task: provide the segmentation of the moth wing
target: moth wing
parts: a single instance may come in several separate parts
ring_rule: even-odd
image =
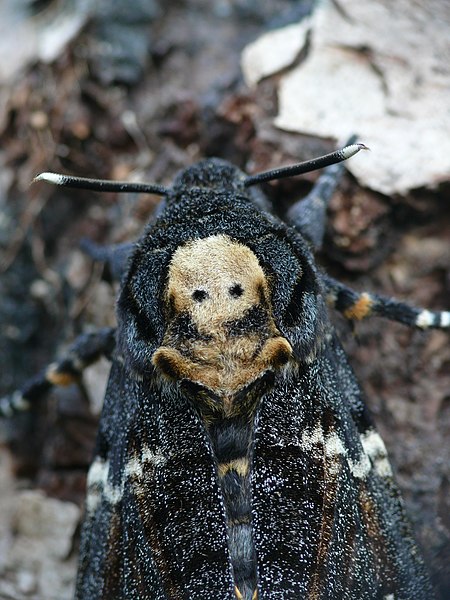
[[[429,599],[433,595],[404,513],[403,506],[393,479],[383,443],[368,419],[359,388],[338,340],[333,340],[321,356],[294,377],[278,383],[272,392],[263,399],[256,427],[252,489],[255,544],[258,557],[258,571],[260,595],[274,600],[303,598],[320,599],[390,598]]]
[[[202,597],[206,593],[225,600],[235,599],[223,504],[209,442],[198,418],[184,398],[157,389],[151,379],[140,381],[131,378],[119,363],[114,362],[100,426],[96,457],[89,474],[85,524],[83,529],[76,599],[96,598],[150,600]]]

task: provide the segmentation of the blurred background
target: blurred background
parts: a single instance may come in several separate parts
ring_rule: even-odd
[[[77,247],[83,236],[103,245],[136,239],[158,202],[157,196],[103,194],[59,189],[40,183],[29,186],[35,174],[46,170],[84,176],[170,184],[177,171],[206,156],[221,156],[251,173],[306,159],[330,151],[354,131],[373,151],[355,159],[331,206],[326,241],[319,260],[333,275],[358,288],[386,294],[429,308],[450,310],[450,144],[448,107],[450,98],[450,8],[446,0],[353,1],[253,0],[2,0],[0,10],[0,396],[12,391],[54,359],[80,332],[114,323],[115,287],[102,265],[95,264]],[[91,456],[109,366],[105,361],[89,369],[82,385],[57,390],[30,414],[0,425],[0,598],[46,600],[72,598],[86,472]],[[389,451],[417,536],[441,599],[450,597],[450,348],[448,332],[412,332],[398,325],[377,321],[359,324],[355,331],[337,318],[337,325]],[[280,212],[308,192],[318,174],[275,182],[263,188]]]

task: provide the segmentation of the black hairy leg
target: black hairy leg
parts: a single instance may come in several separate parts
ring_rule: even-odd
[[[102,356],[110,358],[115,346],[115,328],[103,328],[93,332],[79,335],[62,358],[58,361],[49,365],[43,372],[28,380],[21,389],[0,399],[0,417],[9,417],[21,412],[28,411],[33,403],[37,401],[54,386],[66,386],[78,381],[83,370],[95,362]]]
[[[450,329],[450,311],[431,311],[426,309],[413,307],[401,301],[369,292],[357,292],[344,284],[324,274],[323,278],[327,293],[327,300],[330,305],[343,314],[346,319],[355,321],[364,319],[373,316],[383,317],[403,324],[412,328],[427,329]]]

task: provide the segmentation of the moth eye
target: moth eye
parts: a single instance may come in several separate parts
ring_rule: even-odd
[[[209,297],[209,295],[205,290],[197,289],[192,293],[192,299],[197,302],[200,303],[204,301],[205,299]]]
[[[244,292],[244,291],[241,285],[237,283],[238,284],[235,284],[229,288],[229,294],[234,298],[239,298]]]

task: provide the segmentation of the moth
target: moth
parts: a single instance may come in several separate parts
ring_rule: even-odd
[[[181,172],[171,186],[84,179],[44,172],[38,179],[65,186],[104,190],[150,192],[164,196],[156,215],[137,242],[104,249],[88,243],[87,250],[94,258],[106,261],[121,284],[117,305],[117,327],[78,337],[66,356],[0,404],[3,416],[25,409],[50,386],[68,383],[81,374],[83,368],[103,354],[111,358],[112,366],[100,424],[94,459],[88,475],[86,507],[76,591],[76,599],[173,600],[207,598],[222,600],[375,599],[428,600],[434,596],[420,554],[415,544],[387,456],[385,445],[374,427],[359,386],[328,316],[335,309],[352,321],[375,315],[421,328],[450,328],[450,312],[431,312],[368,292],[357,292],[329,276],[316,264],[314,253],[323,241],[327,205],[343,171],[342,162],[365,147],[352,141],[343,149],[308,162],[249,177],[225,160],[207,159]],[[292,206],[283,221],[274,215],[269,203],[254,185],[328,166],[309,195]]]

